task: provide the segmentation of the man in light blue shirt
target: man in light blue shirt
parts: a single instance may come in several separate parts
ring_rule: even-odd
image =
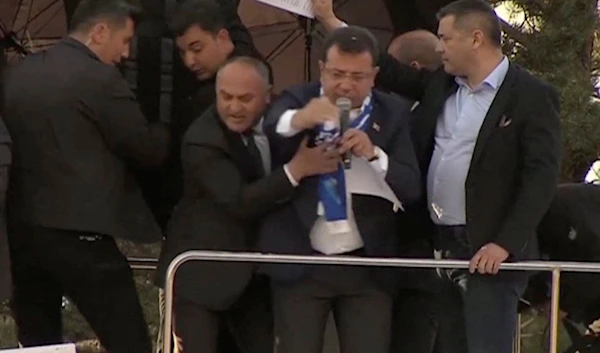
[[[466,79],[459,77],[455,78],[458,88],[457,92],[447,100],[442,114],[437,124],[435,132],[435,145],[429,168],[427,180],[428,202],[432,220],[437,225],[466,225],[465,206],[465,184],[469,170],[477,138],[483,122],[496,95],[507,74],[509,67],[508,59],[504,57],[500,63],[481,84],[472,89]]]

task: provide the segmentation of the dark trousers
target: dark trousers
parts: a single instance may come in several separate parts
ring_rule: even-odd
[[[214,353],[228,351],[228,348],[241,353],[272,353],[274,341],[273,326],[273,317],[271,309],[270,291],[268,281],[265,277],[256,276],[251,281],[245,291],[234,305],[226,311],[216,311],[208,310],[200,304],[186,299],[176,298],[174,308],[175,334],[179,351],[186,353],[191,352]],[[223,347],[223,328],[228,330],[231,337],[235,343],[234,347]]]
[[[519,300],[527,285],[527,274],[503,271],[494,276],[490,275],[469,274],[467,270],[449,270],[439,270],[442,277],[451,283],[444,297],[438,302],[440,311],[440,330],[444,343],[444,352],[453,353],[512,353],[514,335],[517,329],[517,311]],[[475,249],[471,250],[465,228],[461,226],[439,227],[435,247],[440,251],[444,259],[450,259],[469,260]]]
[[[333,266],[317,270],[319,274],[291,284],[273,283],[276,342],[276,353],[322,353],[325,329],[329,313],[333,311],[341,353],[389,353],[391,330],[392,296],[378,287],[371,277],[371,271],[363,268],[342,268]]]
[[[127,259],[123,256],[112,238],[86,233],[37,227],[20,224],[12,227],[9,232],[12,257],[14,288],[11,306],[18,330],[18,339],[23,346],[31,346],[63,343],[61,313],[63,295],[67,295],[74,303],[93,329],[104,348],[111,353],[151,353],[151,343],[131,272]]]
[[[394,301],[392,332],[392,353],[429,353],[440,352],[438,329],[439,324],[436,311],[437,293],[428,292],[416,289],[403,289]]]

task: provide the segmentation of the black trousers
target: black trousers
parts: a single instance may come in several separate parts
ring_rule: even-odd
[[[440,333],[443,343],[443,352],[454,353],[512,353],[514,335],[516,330],[518,303],[526,288],[528,276],[524,273],[503,271],[496,275],[487,275],[471,274],[466,270],[449,269],[440,271],[441,276],[452,286],[445,291],[445,297],[439,297],[439,306]],[[472,253],[465,228],[461,226],[439,227],[435,246],[441,253],[443,258],[448,259],[470,260]]]
[[[393,311],[392,338],[392,353],[436,353],[441,352],[440,349],[438,330],[439,326],[436,307],[438,293],[429,292],[417,289],[403,289],[395,299]]]
[[[392,305],[392,296],[383,290],[372,280],[370,270],[362,268],[344,268],[332,266],[320,269],[318,274],[291,284],[273,283],[276,344],[276,353],[322,353],[325,330],[329,313],[333,311],[341,353],[389,353],[390,348]]]
[[[269,286],[267,277],[262,276],[255,276],[236,303],[226,311],[212,311],[195,302],[175,297],[174,310],[174,327],[178,350],[185,353],[192,352],[211,353],[236,351],[242,353],[272,353],[274,344],[273,319]],[[232,338],[235,345],[224,346],[228,335]],[[223,329],[229,331],[224,334]]]
[[[12,256],[12,266],[14,282],[13,296],[11,307],[17,325],[19,342],[25,346],[58,344],[63,342],[61,312],[63,294],[67,295],[74,303],[93,329],[104,348],[111,353],[151,353],[151,343],[130,268],[126,258],[120,251],[112,238],[88,233],[44,228],[20,224],[12,226],[9,233]]]

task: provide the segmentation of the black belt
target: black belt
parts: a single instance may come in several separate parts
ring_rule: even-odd
[[[464,225],[453,225],[449,226],[445,225],[436,225],[436,231],[437,235],[442,236],[461,236],[465,234],[466,234]]]

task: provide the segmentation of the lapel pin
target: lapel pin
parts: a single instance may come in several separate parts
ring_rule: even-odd
[[[501,127],[505,127],[509,126],[512,122],[512,119],[506,117],[508,116],[504,115],[501,118],[499,125]]]
[[[378,132],[380,131],[380,127],[377,123],[373,123],[373,126],[372,126],[374,130]]]

